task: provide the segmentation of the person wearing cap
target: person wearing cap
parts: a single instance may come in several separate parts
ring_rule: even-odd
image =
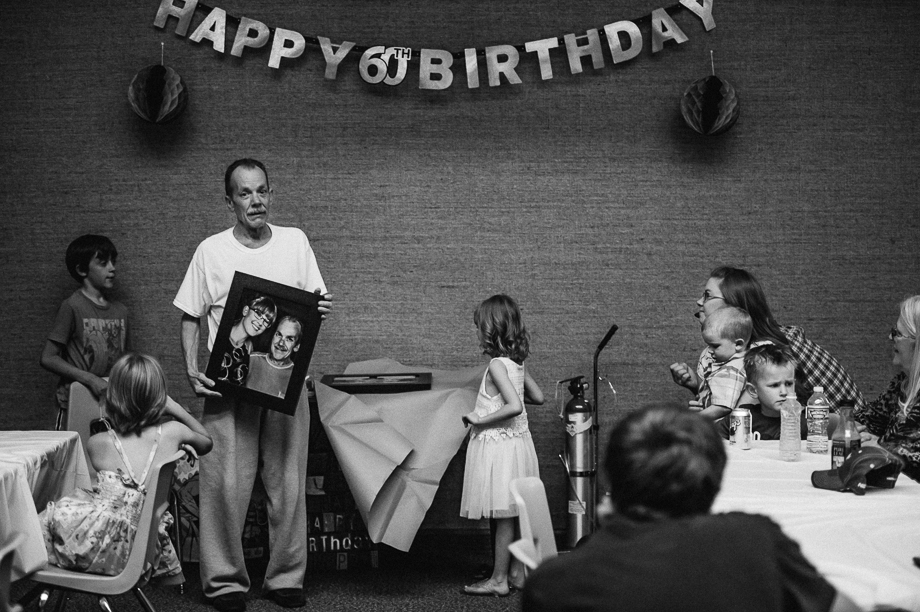
[[[814,612],[846,612],[860,609],[845,595],[837,591],[803,555],[799,547],[768,517],[737,512],[710,514],[711,505],[719,491],[727,458],[724,445],[712,422],[679,408],[654,406],[627,414],[612,430],[603,467],[610,491],[597,510],[603,526],[572,552],[544,562],[529,577],[524,587],[523,608],[524,612],[615,611],[619,612],[705,610],[712,612],[799,610]]]
[[[907,298],[900,303],[900,314],[895,326],[891,330],[888,337],[892,344],[892,362],[897,372],[885,391],[875,400],[863,406],[858,406],[854,412],[855,419],[866,427],[870,433],[879,437],[878,444],[905,460],[903,473],[914,480],[920,480],[920,343],[916,340],[920,326],[920,295]]]

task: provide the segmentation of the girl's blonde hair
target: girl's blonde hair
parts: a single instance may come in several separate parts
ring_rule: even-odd
[[[106,413],[115,431],[120,434],[140,434],[143,429],[161,422],[165,408],[167,395],[166,377],[158,361],[151,356],[138,353],[126,353],[113,364],[105,397]]]
[[[529,356],[529,335],[523,323],[519,307],[514,299],[504,294],[499,294],[491,297],[481,303],[474,311],[474,321],[479,331],[483,352],[491,357],[508,357],[520,365]]]
[[[909,334],[914,340],[914,348],[911,357],[910,365],[907,369],[906,390],[906,399],[908,404],[915,400],[920,392],[920,339],[918,339],[918,331],[920,331],[920,295],[907,298],[900,303],[900,319]]]

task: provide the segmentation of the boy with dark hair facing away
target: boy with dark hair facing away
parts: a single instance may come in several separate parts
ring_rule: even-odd
[[[746,392],[739,406],[750,410],[752,417],[752,432],[759,432],[761,440],[779,440],[781,425],[780,404],[787,399],[796,399],[796,382],[795,375],[797,363],[790,347],[769,343],[750,348],[744,358],[744,364],[747,381],[745,386]],[[719,426],[719,431],[723,438],[729,439],[728,422],[722,422]],[[801,436],[804,440],[807,436],[807,427],[804,410],[801,416]],[[747,403],[751,399],[758,403]]]
[[[523,612],[617,612],[705,610],[709,612],[768,611],[852,612],[859,609],[853,601],[833,587],[804,556],[800,548],[767,516],[735,512],[710,514],[711,505],[719,491],[727,458],[725,447],[712,422],[684,410],[656,406],[630,412],[612,428],[602,471],[610,490],[598,507],[599,529],[570,553],[545,561],[528,577],[523,591]]]
[[[707,317],[701,329],[702,337],[707,346],[700,358],[697,372],[700,383],[699,392],[696,400],[690,402],[690,409],[698,411],[701,416],[716,420],[728,415],[735,406],[744,391],[746,379],[743,362],[744,355],[752,333],[752,319],[745,310],[725,305]]]
[[[69,273],[81,286],[61,304],[42,352],[40,363],[46,370],[60,376],[55,399],[59,409],[56,425],[57,430],[63,429],[69,401],[69,389],[72,382],[77,381],[88,387],[96,397],[102,397],[108,383],[102,378],[108,375],[112,365],[126,351],[128,310],[123,304],[109,299],[107,295],[114,285],[117,251],[113,243],[105,236],[88,234],[73,240],[66,250],[65,261]]]

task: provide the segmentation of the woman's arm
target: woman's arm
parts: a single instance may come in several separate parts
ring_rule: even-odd
[[[822,385],[833,408],[837,408],[843,399],[853,399],[857,409],[863,408],[866,402],[857,386],[845,369],[827,350],[807,338],[801,328],[793,326],[782,326],[782,330],[786,336],[790,347],[798,360],[800,368],[810,386]]]
[[[906,375],[902,373],[895,376],[884,391],[872,402],[865,403],[854,410],[854,418],[866,427],[871,434],[878,436],[885,434],[890,422],[892,413],[899,410],[898,399],[901,383]]]

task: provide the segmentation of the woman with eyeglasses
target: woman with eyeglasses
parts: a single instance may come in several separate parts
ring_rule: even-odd
[[[855,410],[854,415],[857,421],[865,425],[870,433],[879,436],[878,444],[905,459],[906,463],[903,472],[915,480],[920,480],[920,344],[917,340],[917,334],[920,329],[920,296],[912,296],[900,303],[900,316],[888,336],[892,344],[892,363],[898,371],[886,390],[875,400]]]
[[[751,317],[753,326],[750,346],[766,342],[789,346],[798,362],[796,391],[800,402],[805,403],[814,386],[823,386],[826,395],[834,409],[842,399],[854,399],[857,409],[865,406],[865,401],[857,386],[839,362],[823,348],[805,337],[804,331],[800,327],[779,325],[772,314],[762,287],[755,277],[745,270],[722,265],[711,272],[701,297],[697,301],[698,310],[695,315],[702,325],[708,315],[727,304],[746,310]],[[696,392],[699,386],[699,373],[690,368],[686,363],[675,363],[670,366],[673,379],[678,384]]]
[[[231,347],[223,356],[218,380],[226,381],[239,385],[243,385],[248,377],[250,356],[253,346],[252,339],[271,327],[277,314],[277,307],[271,298],[264,296],[258,296],[242,308],[241,317],[235,321],[230,331],[229,336]]]

